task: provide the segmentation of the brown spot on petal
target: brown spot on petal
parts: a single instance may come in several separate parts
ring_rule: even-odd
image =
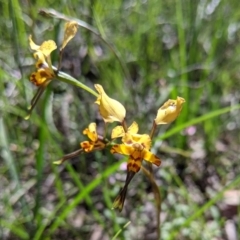
[[[113,146],[110,151],[112,153],[117,153],[116,149],[115,151],[115,146]]]
[[[43,67],[43,63],[39,61],[39,62],[36,63],[36,68],[42,68]]]
[[[132,159],[130,160],[129,161],[127,165],[127,170],[130,171],[135,172],[135,173],[139,171],[141,167],[141,161],[142,163],[141,159],[134,160]]]
[[[45,78],[43,77],[48,78],[48,74],[45,73],[47,72],[42,71],[41,70],[40,75],[42,78]]]
[[[34,72],[32,75],[31,73],[30,80],[33,84],[37,85],[37,82],[36,75]]]

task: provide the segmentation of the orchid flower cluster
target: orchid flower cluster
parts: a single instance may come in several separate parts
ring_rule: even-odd
[[[31,74],[30,81],[38,87],[38,91],[31,101],[31,105],[29,108],[29,115],[25,118],[29,118],[32,111],[44,90],[53,79],[57,79],[82,88],[97,97],[95,103],[98,105],[100,114],[106,125],[117,121],[120,124],[112,129],[110,140],[104,136],[99,135],[97,131],[97,127],[96,123],[92,122],[83,130],[83,134],[87,136],[88,140],[81,142],[78,150],[64,156],[59,160],[54,162],[56,164],[61,164],[65,161],[75,156],[105,149],[109,149],[112,154],[120,154],[128,157],[127,164],[127,172],[125,184],[114,201],[113,206],[121,211],[123,207],[129,183],[135,175],[141,169],[143,160],[147,161],[151,165],[160,166],[161,162],[160,158],[151,152],[151,144],[154,133],[158,125],[165,124],[169,124],[177,118],[182,109],[183,103],[185,102],[184,98],[178,97],[174,100],[170,99],[163,104],[158,110],[152,126],[151,134],[138,134],[139,129],[138,124],[134,121],[128,128],[126,120],[126,108],[118,101],[109,97],[106,93],[103,87],[99,84],[93,85],[98,93],[74,79],[70,76],[59,71],[61,60],[59,61],[58,68],[52,66],[50,55],[53,50],[57,49],[57,45],[53,40],[45,41],[39,46],[35,44],[30,35],[29,40],[31,49],[35,51],[34,58],[37,60],[36,65],[36,71]],[[67,44],[75,35],[77,31],[77,23],[72,21],[66,23],[64,37],[62,45],[60,49],[60,60],[62,55],[63,50]]]

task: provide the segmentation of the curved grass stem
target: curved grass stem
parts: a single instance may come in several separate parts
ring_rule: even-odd
[[[70,17],[59,12],[53,9],[41,9],[39,12],[42,16],[47,17],[55,18],[67,21],[74,21],[81,27],[87,30],[95,35],[101,39],[108,47],[113,53],[119,62],[122,69],[126,78],[126,79],[130,79],[130,74],[126,65],[122,59],[119,53],[110,42],[103,37],[98,31],[86,22],[83,21],[79,19]]]

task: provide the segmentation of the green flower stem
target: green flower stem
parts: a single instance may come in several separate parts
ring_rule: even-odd
[[[142,169],[147,177],[149,178],[151,183],[154,195],[155,201],[156,201],[157,215],[157,239],[160,239],[161,237],[161,224],[160,220],[161,208],[161,194],[156,182],[154,178],[153,172],[153,168],[151,163],[148,162],[147,164],[148,170],[146,169],[142,166]],[[152,127],[150,134],[150,138],[153,139],[154,134],[157,128],[157,124],[156,123],[154,119]]]
[[[162,203],[161,197],[161,193],[159,188],[156,182],[152,173],[153,172],[149,172],[143,165],[142,168],[141,168],[146,176],[148,177],[152,185],[153,192],[154,194],[154,198],[156,203],[157,213],[156,211],[157,221],[157,239],[161,240],[161,223],[160,219],[161,209],[161,201]]]
[[[157,126],[156,122],[155,121],[154,119],[152,127],[150,134],[150,138],[152,139],[156,130]]]
[[[56,73],[56,78],[61,81],[83,89],[96,97],[98,97],[99,96],[97,92],[95,92],[95,91],[84,84],[80,82],[74,78],[67,74],[63,72],[59,71],[57,73],[57,70],[54,66],[53,68],[55,72],[56,70],[55,75]]]
[[[123,230],[127,228],[131,223],[131,221],[128,221],[123,227],[123,228],[118,231],[114,236],[112,239],[113,240],[117,239],[117,238]]]

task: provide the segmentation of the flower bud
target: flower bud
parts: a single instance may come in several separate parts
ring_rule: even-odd
[[[103,118],[103,119],[107,124],[107,122],[111,123],[115,121],[123,122],[124,119],[126,114],[126,111],[123,105],[119,102],[109,97],[108,96],[105,92],[102,86],[98,84],[96,84],[94,85],[99,94],[99,96],[96,101],[95,103],[99,105],[99,109],[100,113]]]
[[[178,96],[176,100],[170,99],[161,106],[158,111],[155,119],[155,123],[158,125],[162,124],[166,124],[170,123],[175,120],[178,116],[182,109],[182,106],[186,99],[179,97]]]

